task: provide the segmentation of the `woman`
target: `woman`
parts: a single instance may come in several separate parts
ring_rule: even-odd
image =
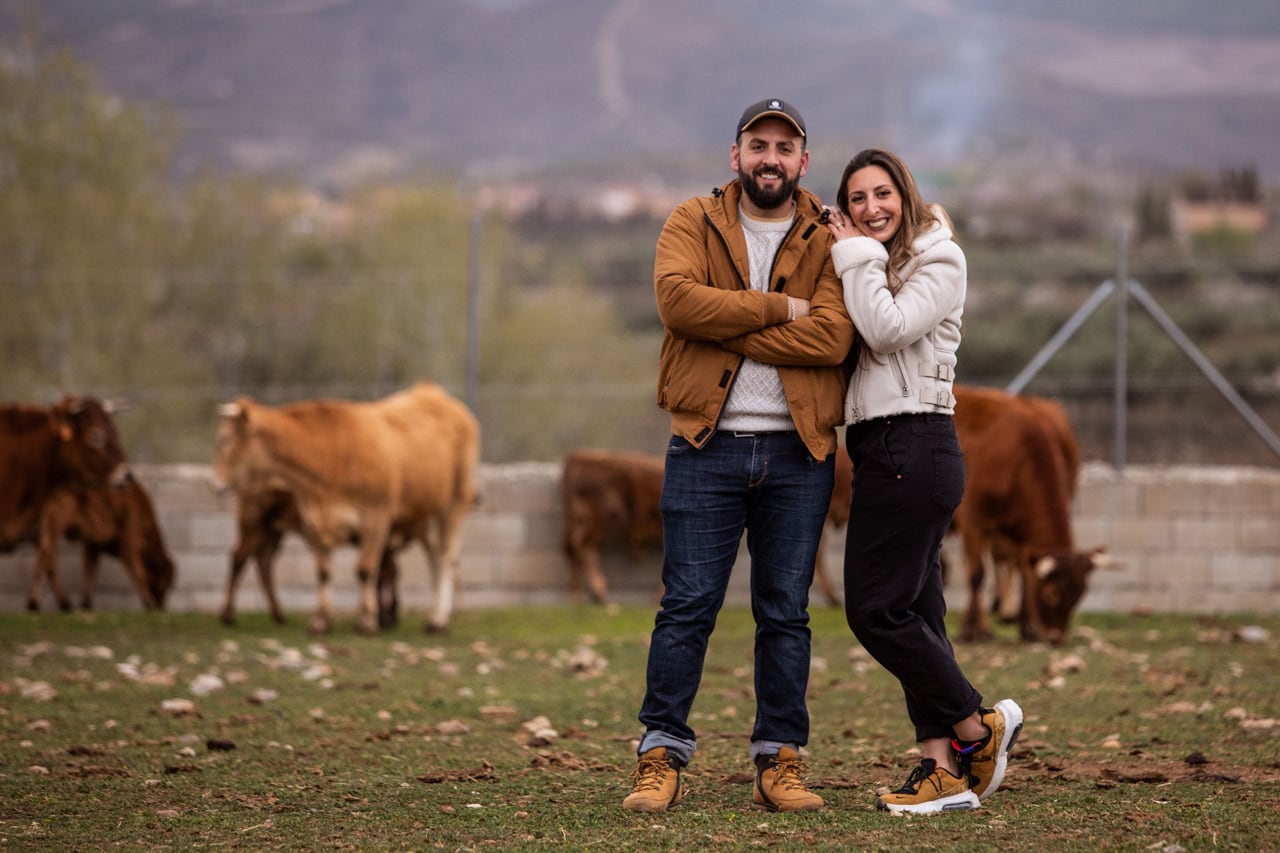
[[[856,365],[845,400],[846,442],[855,472],[846,540],[845,587],[860,593],[846,596],[846,617],[858,641],[900,681],[923,757],[901,788],[879,796],[876,807],[893,812],[927,813],[975,808],[998,788],[1005,771],[1008,751],[1020,731],[1023,714],[1016,702],[1006,698],[989,709],[961,671],[946,633],[940,553],[942,540],[964,490],[965,467],[953,424],[954,398],[952,390],[966,288],[966,262],[943,209],[925,203],[909,170],[895,154],[868,148],[846,166],[828,226],[836,239],[831,253],[858,336],[855,346]]]

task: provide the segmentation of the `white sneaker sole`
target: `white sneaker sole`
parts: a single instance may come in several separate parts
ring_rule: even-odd
[[[877,809],[893,813],[930,814],[958,811],[970,811],[980,807],[980,800],[971,790],[967,790],[962,793],[923,803],[911,805],[885,803],[882,799],[877,799]]]
[[[1002,740],[996,753],[993,773],[990,783],[980,797],[980,801],[985,801],[997,791],[1004,777],[1007,768],[1008,752],[1019,736],[1024,718],[1023,711],[1013,699],[1005,699],[996,703],[994,709],[1002,714],[1004,721],[1004,730]]]

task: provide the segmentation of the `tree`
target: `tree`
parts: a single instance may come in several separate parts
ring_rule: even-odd
[[[165,251],[170,198],[164,178],[171,156],[171,133],[165,119],[105,94],[67,51],[44,51],[29,29],[0,70],[0,285],[5,293],[6,310],[0,313],[0,346],[7,369],[4,381],[13,391],[24,394],[87,387],[114,377],[137,347],[131,332],[143,324],[157,294],[154,259]]]

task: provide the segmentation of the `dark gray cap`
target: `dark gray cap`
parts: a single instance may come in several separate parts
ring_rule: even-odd
[[[770,117],[780,118],[790,123],[799,133],[802,137],[806,137],[806,130],[805,123],[799,112],[788,102],[778,99],[765,99],[748,106],[744,111],[738,123],[735,138],[760,119]]]

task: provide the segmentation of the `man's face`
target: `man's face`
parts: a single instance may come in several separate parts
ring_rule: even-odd
[[[769,216],[789,204],[801,177],[807,172],[808,153],[804,146],[804,140],[791,124],[781,119],[765,118],[753,124],[741,134],[731,150],[731,166],[739,176],[745,193],[744,207],[750,215]]]

